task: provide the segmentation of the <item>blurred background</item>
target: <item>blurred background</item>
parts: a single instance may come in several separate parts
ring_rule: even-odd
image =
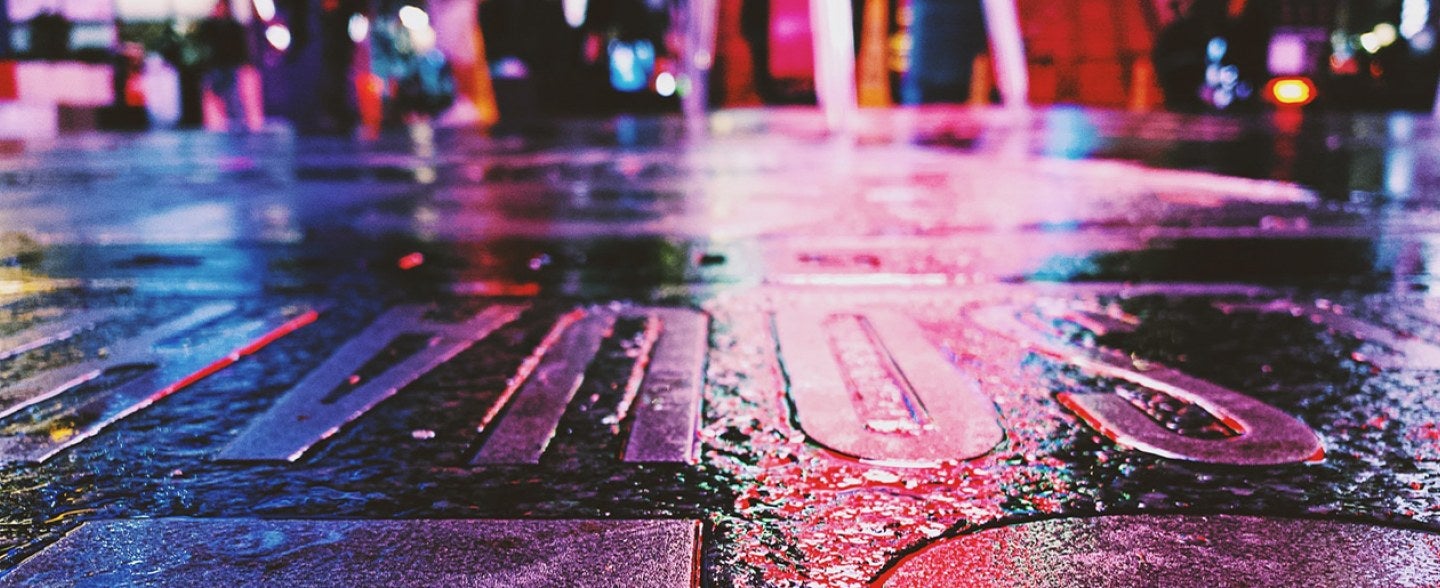
[[[1439,67],[1435,44],[1440,11],[1424,0],[787,0],[0,0],[0,137],[29,137],[101,129],[207,128],[254,131],[274,124],[314,133],[373,133],[419,120],[443,126],[487,125],[536,117],[680,111],[685,101],[704,109],[817,103],[816,73],[829,51],[855,73],[849,95],[860,108],[955,102],[979,107],[1011,100],[1030,105],[1072,104],[1105,109],[1249,112],[1269,109],[1434,111]],[[1006,91],[1002,81],[1018,72],[1025,82]],[[1018,39],[1001,33],[996,25],[1018,29]],[[1016,69],[1004,74],[1007,54]]]

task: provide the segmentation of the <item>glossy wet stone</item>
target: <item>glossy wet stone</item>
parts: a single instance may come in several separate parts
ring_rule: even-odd
[[[154,519],[99,522],[84,524],[1,579],[3,586],[84,586],[97,585],[240,586],[484,586],[577,587],[619,585],[653,588],[685,588],[694,585],[697,524],[691,521],[582,520],[523,521],[511,520],[334,520]]]
[[[1042,521],[986,530],[940,541],[904,559],[875,584],[891,587],[990,586],[1039,587],[1222,586],[1226,585],[1367,587],[1372,586],[1430,586],[1440,574],[1440,535],[1412,530],[1331,521],[1278,519],[1247,516],[1132,515]]]

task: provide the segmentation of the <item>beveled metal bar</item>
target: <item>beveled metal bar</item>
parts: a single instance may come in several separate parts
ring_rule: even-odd
[[[625,462],[695,463],[694,442],[699,420],[708,349],[708,316],[695,310],[679,308],[646,308],[642,312],[661,320],[661,333],[652,350],[636,403],[631,407],[632,422],[623,455]]]
[[[553,348],[547,349],[524,383],[503,408],[500,419],[486,429],[487,436],[472,463],[477,465],[538,463],[553,436],[573,396],[582,382],[586,369],[596,354],[603,340],[613,327],[615,314],[602,310],[588,310],[585,315],[569,325]]]

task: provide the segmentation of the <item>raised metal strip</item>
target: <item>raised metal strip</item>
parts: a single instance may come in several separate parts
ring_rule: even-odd
[[[74,428],[33,430],[0,437],[0,463],[40,463],[100,432],[106,427],[230,365],[281,337],[313,321],[317,315],[313,310],[292,318],[277,317],[247,323],[199,341],[176,347],[160,347],[156,344],[189,328],[200,325],[234,308],[226,303],[205,307],[132,340],[110,360],[109,367],[125,365],[154,365],[153,370],[72,406],[49,418],[52,423],[68,423]]]
[[[159,518],[86,522],[0,578],[0,587],[25,586],[386,586],[398,588],[446,586],[690,588],[698,584],[699,523],[691,520],[296,520]]]
[[[1143,370],[1137,369],[1130,357],[1122,353],[1097,351],[1063,344],[1025,324],[1017,317],[1021,309],[1011,306],[996,306],[974,313],[975,319],[985,327],[1004,334],[1029,347],[1102,377],[1121,379],[1199,406],[1236,433],[1235,437],[1220,439],[1203,439],[1185,436],[1166,429],[1130,402],[1116,394],[1089,394],[1057,393],[1056,400],[1074,412],[1091,427],[1119,444],[1166,458],[1235,465],[1275,465],[1320,460],[1324,454],[1323,443],[1309,426],[1286,413],[1246,395],[1158,364],[1148,363]]]
[[[835,451],[874,463],[908,466],[926,466],[945,461],[970,459],[987,453],[1003,439],[1003,430],[997,425],[994,405],[935,348],[912,320],[893,311],[873,311],[863,314],[878,334],[883,348],[872,351],[893,362],[918,400],[926,423],[914,423],[910,430],[883,431],[873,428],[858,411],[840,359],[830,345],[825,320],[838,314],[827,309],[789,308],[775,314],[775,325],[792,398],[802,430],[815,441]]]
[[[233,303],[208,303],[199,307],[182,317],[172,320],[132,338],[117,342],[105,358],[93,359],[45,371],[0,389],[0,419],[34,404],[53,397],[101,375],[106,369],[129,364],[155,364],[154,348],[155,344],[185,331],[229,313],[236,309]]]
[[[41,324],[7,337],[0,338],[0,360],[4,360],[41,347],[68,339],[81,332],[94,327],[97,324],[121,314],[119,310],[111,309],[89,310],[71,313],[57,320]]]
[[[1226,515],[1126,515],[1076,519],[1056,519],[991,529],[937,541],[900,561],[871,586],[889,588],[951,586],[1002,586],[1020,588],[1063,586],[1322,586],[1334,588],[1357,588],[1377,586],[1433,586],[1440,575],[1440,536],[1427,532],[1337,521],[1288,519]]]
[[[622,460],[629,462],[693,463],[695,434],[698,426],[708,347],[708,316],[695,310],[678,308],[648,308],[643,311],[661,321],[661,333],[654,346],[636,402],[631,408],[633,417]]]
[[[582,382],[586,370],[607,334],[613,329],[615,314],[595,309],[569,325],[553,347],[544,351],[544,355],[524,383],[504,407],[499,421],[493,425],[472,463],[477,465],[488,464],[536,464],[552,439],[570,401]]]
[[[1135,331],[1138,325],[1138,319],[1134,317],[1118,317],[1098,312],[1083,310],[1067,310],[1060,313],[1063,318],[1088,330],[1098,336],[1104,336],[1114,333],[1131,333]]]
[[[489,307],[465,322],[453,324],[428,321],[423,316],[430,308],[420,305],[408,305],[391,309],[371,323],[364,331],[350,339],[293,387],[273,406],[219,453],[218,459],[248,461],[295,461],[313,446],[414,381],[517,317],[526,307],[515,305],[498,305]],[[429,334],[434,337],[432,344],[331,402],[326,403],[326,397],[397,337],[406,333]]]

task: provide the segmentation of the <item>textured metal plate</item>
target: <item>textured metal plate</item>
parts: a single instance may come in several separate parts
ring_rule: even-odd
[[[1433,586],[1440,575],[1440,536],[1431,533],[1333,521],[1280,519],[1245,516],[1134,515],[1078,519],[1059,519],[993,529],[937,542],[903,560],[875,584],[889,588],[951,586],[1063,587],[1138,586],[1202,587],[1219,586],[1327,586],[1332,588],[1386,586]]]
[[[218,455],[222,460],[297,460],[309,449],[402,388],[515,318],[523,307],[503,305],[490,307],[463,323],[443,324],[425,320],[426,306],[414,305],[392,309],[342,346],[321,365],[309,374],[264,415],[258,419]],[[429,345],[338,398],[331,398],[332,391],[352,378],[359,369],[400,335],[421,332],[434,337]]]
[[[65,340],[87,329],[93,328],[97,324],[118,315],[119,311],[108,309],[103,310],[87,310],[70,313],[59,319],[45,323],[6,337],[0,337],[0,361],[50,344]]]
[[[291,133],[80,135],[0,146],[0,302],[1,347],[0,398],[42,374],[59,381],[0,421],[0,434],[74,439],[93,418],[120,415],[106,430],[42,463],[0,465],[0,577],[41,564],[71,570],[92,555],[101,574],[172,556],[203,567],[218,549],[263,554],[260,576],[175,576],[175,585],[342,584],[336,564],[367,565],[405,578],[352,584],[402,584],[470,562],[467,540],[409,541],[455,521],[704,520],[700,581],[708,586],[861,586],[914,555],[1026,525],[1125,514],[1297,516],[1440,532],[1439,288],[1440,176],[1436,126],[1404,115],[1292,119],[1100,114],[1070,108],[1029,112],[867,110],[850,136],[827,135],[813,111],[750,109],[715,114],[705,134],[677,119],[538,120],[482,133],[413,130],[364,142]],[[1026,562],[1032,582],[1065,585],[1064,566],[1106,575],[1091,583],[1161,584],[1171,577],[1142,568],[1194,556],[1250,532],[1294,539],[1249,559],[1259,565],[1345,533],[1323,525],[1287,536],[1266,522],[1188,535],[1181,544],[1145,550],[1147,531],[1075,532],[995,563]],[[268,308],[330,308],[316,324],[137,414],[123,412],[230,359],[124,390]],[[962,397],[979,397],[1004,439],[934,460],[836,449],[847,432],[919,448],[953,427],[936,413]],[[1189,459],[1287,418],[1308,428],[1327,450],[1320,462],[1289,446],[1273,463],[1265,446],[1238,452],[1248,466]],[[508,324],[372,406],[450,344],[443,326],[469,318],[501,297],[532,305]],[[274,439],[335,435],[297,460],[213,459],[274,409]],[[117,357],[137,334],[222,299],[236,309],[118,363],[70,376],[54,370]],[[597,350],[560,345],[555,320],[576,308],[615,316]],[[1327,585],[1302,567],[1266,576],[1241,567],[1168,583]],[[576,391],[557,384],[533,421],[518,408],[543,361],[584,375]],[[471,460],[513,419],[535,448],[522,460],[475,467]],[[122,527],[177,517],[203,522],[192,541],[179,532],[107,552],[103,542],[126,540]],[[421,520],[378,542],[324,544],[348,524]],[[164,584],[168,567],[146,578],[25,576],[14,584]],[[1011,338],[970,320],[978,309],[1014,308],[1028,333]],[[415,306],[433,311],[388,332],[366,329],[388,309]],[[331,368],[303,413],[285,402],[299,382]],[[813,336],[776,338],[787,309],[824,315],[799,321]],[[547,576],[536,583],[632,586],[628,578]],[[820,364],[830,397],[794,391]],[[1229,390],[1277,411],[1246,419]],[[1366,547],[1406,555],[1408,547],[1364,532]],[[255,533],[227,533],[210,523],[240,519]],[[1248,179],[1153,169],[1176,166],[1238,174]],[[85,331],[83,311],[119,311]],[[501,547],[532,552],[527,531]],[[934,581],[1007,585],[978,575]],[[1159,515],[1148,526],[1183,527]]]
[[[620,586],[664,588],[684,588],[696,585],[698,522],[682,520],[282,520],[167,518],[92,522],[84,524],[0,579],[0,586],[45,586],[49,587],[147,585],[180,586],[387,586],[398,587],[465,586],[565,587]]]
[[[232,312],[236,307],[230,303],[211,303],[199,306],[186,315],[167,322],[135,337],[117,342],[106,357],[93,359],[42,372],[0,390],[0,416],[7,416],[26,407],[62,393],[81,383],[97,378],[108,369],[125,365],[156,363],[153,346],[161,341]],[[47,340],[31,341],[26,346],[52,343],[63,338],[51,338]],[[61,332],[78,330],[80,324],[71,324]]]
[[[60,452],[93,436],[108,426],[228,366],[315,319],[315,311],[304,311],[290,318],[277,314],[267,318],[238,325],[221,334],[213,334],[203,339],[185,339],[174,345],[161,345],[167,340],[232,312],[236,307],[229,303],[215,303],[202,306],[182,317],[117,344],[109,356],[41,374],[7,389],[5,394],[15,399],[5,414],[7,421],[19,421],[0,438],[0,463],[36,463],[46,461]],[[146,370],[141,374],[82,400],[62,403],[38,422],[30,423],[18,409],[63,394],[113,368],[140,367]]]

